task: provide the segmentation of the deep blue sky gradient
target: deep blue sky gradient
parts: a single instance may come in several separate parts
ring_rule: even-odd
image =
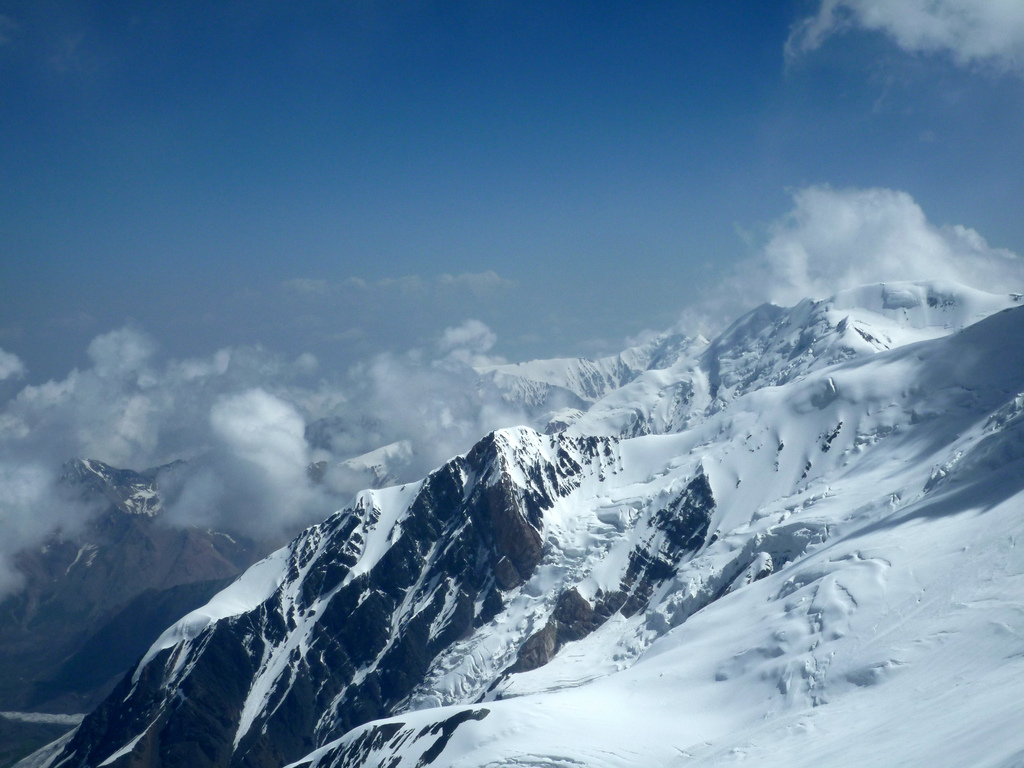
[[[447,326],[475,316],[498,332],[498,351],[512,358],[604,351],[644,328],[663,327],[754,247],[768,225],[791,206],[787,190],[811,184],[902,189],[913,195],[934,222],[973,226],[994,244],[1024,254],[1024,85],[1018,76],[957,67],[941,55],[907,55],[879,34],[851,33],[788,65],[782,51],[792,25],[815,9],[811,2],[360,2],[40,2],[0,2],[0,341],[28,364],[31,381],[61,375],[82,361],[88,339],[130,321],[154,335],[166,355],[205,354],[225,344],[259,343],[290,356],[310,349],[326,364],[343,366],[378,349],[425,344]],[[488,271],[503,278],[487,288],[438,277]],[[296,279],[321,281],[319,290],[294,291]]]

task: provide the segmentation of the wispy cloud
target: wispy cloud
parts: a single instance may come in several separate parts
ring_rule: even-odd
[[[19,357],[0,348],[0,381],[14,378],[18,378],[24,375],[26,371],[25,365]]]
[[[19,30],[19,25],[10,17],[6,15],[0,14],[0,47],[10,45],[14,40]]]
[[[1024,4],[1017,0],[821,0],[817,13],[802,20],[794,26],[785,46],[787,58],[791,60],[817,49],[831,36],[852,29],[882,32],[894,40],[899,47],[913,53],[948,53],[959,65],[986,64],[1005,70],[1024,72]]]
[[[478,295],[515,287],[515,282],[499,275],[492,270],[479,273],[443,274],[433,277],[423,277],[414,275],[370,281],[352,277],[336,282],[318,278],[294,278],[283,282],[281,286],[286,292],[303,295],[326,296],[350,291],[369,292],[393,292],[413,294],[456,290]]]

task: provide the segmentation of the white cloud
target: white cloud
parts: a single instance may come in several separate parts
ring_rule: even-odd
[[[88,456],[102,455],[117,464],[131,463],[135,456],[151,453],[158,443],[158,405],[146,395],[137,394],[121,394],[111,399],[108,407],[96,412],[101,418],[90,418],[88,413],[81,413],[78,430],[79,444],[83,446],[82,453]]]
[[[0,382],[12,378],[19,378],[25,374],[26,369],[22,361],[17,356],[0,348]]]
[[[90,358],[94,363],[96,371],[102,377],[119,376],[129,376],[137,373],[143,369],[156,350],[155,342],[142,332],[130,327],[125,327],[97,337],[90,343],[87,351]]]
[[[818,12],[795,25],[786,44],[787,57],[791,58],[819,48],[831,35],[853,28],[882,32],[890,37],[903,49],[910,52],[946,52],[960,65],[986,63],[1005,69],[1024,69],[1024,3],[1019,0],[822,0]]]
[[[308,459],[303,434],[304,420],[294,407],[261,389],[254,389],[243,393],[219,398],[211,408],[210,420],[214,435],[218,438],[242,461],[250,464],[259,471],[273,474],[283,471],[290,471],[297,465],[303,472]]]
[[[264,532],[283,533],[296,526],[312,522],[308,516],[314,493],[307,475],[310,453],[304,436],[305,420],[293,405],[261,389],[252,389],[244,392],[220,397],[210,409],[210,423],[215,443],[213,462],[225,487],[226,498],[220,499],[223,506],[213,516],[222,520],[227,512],[237,517],[230,522],[248,527],[247,523]],[[246,515],[246,520],[238,520],[237,515]]]
[[[169,410],[174,404],[179,378],[168,379],[165,373],[157,374],[149,364],[156,347],[148,336],[133,328],[123,328],[94,338],[87,350],[94,365],[83,371],[73,370],[65,379],[25,387],[5,407],[5,423],[19,426],[17,431],[25,434],[15,449],[20,454],[27,452],[42,458],[49,452],[49,461],[63,462],[74,455],[95,458],[120,466],[133,466],[151,459],[159,448],[161,424],[170,421]]]
[[[928,221],[922,209],[908,193],[886,189],[859,189],[835,190],[828,187],[809,187],[794,193],[795,208],[770,229],[770,238],[750,273],[772,301],[789,304],[808,296],[826,296],[843,288],[883,281],[930,279],[949,280],[992,292],[1006,292],[1024,287],[1024,262],[1008,251],[990,247],[978,232],[962,226],[938,227]]]
[[[437,346],[446,356],[445,360],[471,367],[477,367],[494,364],[499,364],[505,361],[485,356],[497,342],[497,336],[487,325],[478,320],[470,319],[458,326],[446,328]]]

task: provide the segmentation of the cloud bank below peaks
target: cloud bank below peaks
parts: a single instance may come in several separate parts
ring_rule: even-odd
[[[22,548],[38,546],[58,528],[70,534],[97,510],[74,505],[61,497],[58,480],[64,462],[74,457],[97,459],[113,466],[141,470],[184,458],[187,463],[161,479],[166,523],[218,528],[278,542],[345,505],[353,493],[379,481],[360,456],[389,447],[386,479],[396,482],[414,481],[473,444],[490,430],[522,423],[527,417],[504,402],[500,393],[481,384],[473,365],[504,362],[489,355],[497,339],[489,327],[476,319],[447,328],[427,346],[402,353],[382,352],[342,373],[322,374],[317,358],[305,352],[291,361],[260,347],[226,347],[207,357],[161,360],[157,343],[141,329],[127,326],[96,337],[88,346],[89,366],[70,371],[65,378],[26,386],[16,380],[26,371],[14,355],[0,355],[8,398],[0,404],[0,521],[6,536],[0,547],[0,595],[19,583],[11,559]],[[322,483],[310,474],[310,465],[321,461],[326,468]]]
[[[948,53],[958,65],[984,64],[1024,74],[1024,4],[1018,0],[821,0],[818,12],[795,25],[785,47],[787,58],[791,60],[818,48],[831,36],[854,28],[885,33],[901,48],[912,53]]]

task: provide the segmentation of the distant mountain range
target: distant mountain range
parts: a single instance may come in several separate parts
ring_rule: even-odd
[[[530,426],[495,431],[421,480],[364,491],[344,508],[251,568],[204,604],[164,629],[107,697],[73,732],[21,764],[26,768],[229,766],[313,768],[460,766],[726,766],[981,765],[1006,768],[1024,763],[1024,384],[1024,303],[1018,295],[994,296],[938,281],[867,286],[791,307],[759,306],[712,341],[671,336],[603,361],[555,360],[479,371],[538,418],[561,413],[549,434]],[[387,451],[365,465],[386,469]]]
[[[38,710],[56,712],[83,712],[94,706],[110,691],[116,681],[168,623],[201,604],[264,553],[256,543],[222,532],[167,527],[162,521],[158,478],[181,469],[178,463],[141,472],[118,469],[93,459],[75,459],[66,464],[61,482],[102,509],[76,536],[56,534],[39,550],[21,552],[16,563],[27,581],[23,590],[0,603],[0,711]]]

